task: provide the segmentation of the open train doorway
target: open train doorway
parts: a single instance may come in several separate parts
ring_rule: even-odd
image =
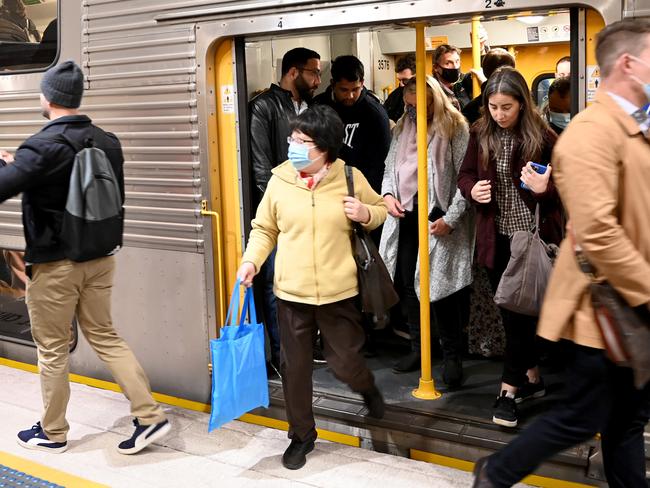
[[[389,405],[385,438],[372,440],[374,448],[403,453],[404,444],[438,454],[467,459],[484,450],[495,449],[516,435],[517,430],[505,430],[492,423],[492,409],[500,384],[505,341],[498,310],[493,303],[487,277],[476,270],[476,280],[469,292],[472,296],[465,326],[464,381],[461,388],[447,390],[441,378],[441,359],[434,340],[433,376],[443,397],[436,401],[421,401],[410,395],[418,383],[419,370],[395,374],[395,364],[410,351],[408,328],[399,317],[392,317],[390,327],[375,335],[373,347],[365,350],[366,358]],[[513,14],[481,18],[481,56],[497,47],[514,57],[516,67],[524,76],[538,109],[551,124],[551,112],[561,113],[566,120],[591,101],[598,80],[592,46],[593,36],[605,24],[597,13],[582,9],[558,9],[550,11]],[[330,85],[332,62],[340,55],[354,55],[364,66],[364,86],[382,105],[400,83],[396,69],[404,57],[415,51],[415,32],[411,24],[367,26],[324,31],[312,30],[287,34],[251,36],[239,40],[237,65],[244,64],[238,79],[240,103],[249,102],[281,78],[282,57],[292,48],[303,47],[316,51],[320,57],[320,82],[314,96],[322,96]],[[319,418],[348,425],[351,433],[365,425],[363,401],[337,380],[316,353],[313,372],[314,392],[313,410]],[[472,77],[476,76],[479,86],[484,82],[472,56],[472,18],[448,19],[433,20],[426,30],[426,75],[432,75],[434,68],[434,52],[439,45],[448,44],[458,48],[462,72],[469,80],[468,94],[471,100],[481,92],[472,87]],[[549,386],[545,397],[522,405],[520,429],[556,402],[563,386],[561,363],[551,348],[544,352],[543,375]],[[559,462],[570,465],[550,470],[563,479],[581,480],[589,461],[587,454],[592,446],[565,454]],[[248,174],[251,197],[245,204],[244,240],[248,234],[255,211],[255,184],[249,147],[242,148],[248,155],[242,159],[243,172]],[[284,418],[281,382],[277,376],[270,379],[273,415]],[[549,92],[568,84],[569,90],[562,93],[569,103],[549,105]],[[242,146],[256,136],[240,122]],[[258,304],[263,301],[263,283],[258,282]]]

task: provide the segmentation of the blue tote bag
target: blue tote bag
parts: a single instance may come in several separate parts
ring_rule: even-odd
[[[269,407],[269,397],[266,368],[263,325],[257,320],[252,288],[247,288],[238,326],[236,324],[239,307],[239,292],[240,280],[237,280],[232,295],[226,319],[226,326],[221,329],[220,337],[210,341],[210,345],[213,369],[212,373],[212,406],[209,424],[209,432],[237,418],[256,407]],[[246,316],[250,319],[245,323]]]

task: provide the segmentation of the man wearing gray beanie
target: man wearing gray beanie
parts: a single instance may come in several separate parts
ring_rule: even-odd
[[[33,339],[38,349],[38,362],[44,408],[41,420],[31,428],[18,433],[17,443],[26,448],[58,453],[66,450],[69,426],[65,417],[70,391],[68,373],[70,326],[76,312],[79,327],[96,353],[105,363],[130,402],[135,428],[132,437],[118,444],[118,453],[134,454],[168,433],[171,427],[161,408],[152,397],[149,382],[141,366],[128,346],[113,328],[110,309],[112,281],[115,265],[115,249],[75,261],[64,241],[63,223],[73,166],[78,151],[90,146],[102,150],[113,171],[121,195],[120,206],[124,199],[123,155],[120,143],[116,136],[93,125],[90,118],[78,112],[84,89],[84,74],[74,61],[66,61],[47,71],[42,78],[40,98],[44,116],[50,121],[39,132],[25,141],[13,155],[0,149],[0,203],[22,192],[22,211],[26,246],[24,258],[27,264],[27,299]],[[119,235],[113,236],[122,243],[123,210],[117,214]]]

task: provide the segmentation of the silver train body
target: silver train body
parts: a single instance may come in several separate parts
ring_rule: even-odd
[[[501,16],[534,8],[546,11],[569,6],[561,0],[507,0],[504,7],[494,8],[494,2],[482,0],[413,0],[403,1],[333,0],[282,0],[214,1],[198,0],[58,0],[60,60],[73,59],[82,66],[87,78],[82,111],[90,115],[96,124],[119,135],[124,148],[127,192],[125,246],[119,253],[113,303],[115,325],[134,350],[149,375],[153,391],[206,403],[210,402],[209,341],[217,332],[211,221],[200,215],[201,200],[209,197],[208,120],[216,104],[210,61],[216,41],[227,38],[332,30],[357,26],[407,24],[413,20],[446,21],[469,19],[472,15]],[[13,150],[43,125],[38,97],[41,72],[11,74],[0,72],[0,146]],[[11,249],[24,248],[19,196],[0,205],[0,247]],[[570,3],[596,9],[608,24],[626,15],[650,15],[649,1],[589,0]],[[83,338],[71,355],[71,372],[94,378],[112,380]],[[36,349],[30,345],[0,340],[0,357],[36,364]],[[238,121],[247,113],[235,106]],[[240,168],[248,162],[238,161]]]

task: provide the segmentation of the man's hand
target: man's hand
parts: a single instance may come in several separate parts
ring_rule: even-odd
[[[13,154],[3,149],[0,149],[0,158],[4,160],[5,162],[9,164],[14,162],[14,159]]]

